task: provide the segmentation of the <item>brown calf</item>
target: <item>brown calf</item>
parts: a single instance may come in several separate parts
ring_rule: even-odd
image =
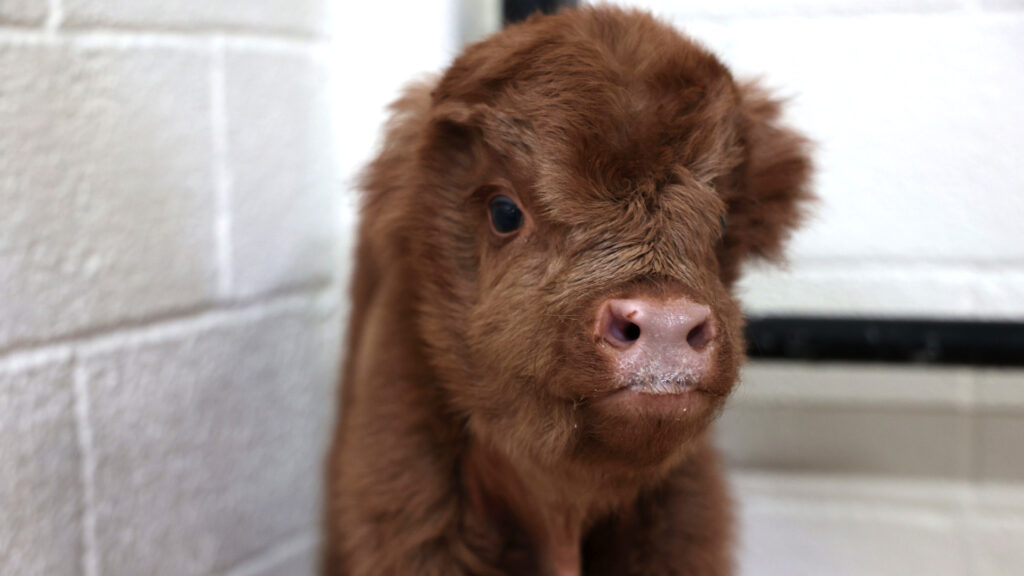
[[[414,86],[394,105],[383,151],[367,170],[340,419],[329,463],[324,569],[325,575],[478,575],[725,574],[731,573],[729,497],[706,433],[732,389],[743,357],[742,315],[730,291],[744,259],[777,257],[807,198],[810,167],[805,139],[776,123],[780,105],[752,84],[737,84],[723,64],[701,47],[645,13],[592,7],[528,20],[468,48],[435,84]]]

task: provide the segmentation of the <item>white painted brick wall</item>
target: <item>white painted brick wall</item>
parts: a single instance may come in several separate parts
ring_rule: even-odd
[[[23,575],[79,575],[79,562],[82,557],[82,529],[83,495],[79,478],[81,455],[77,444],[71,368],[69,354],[61,350],[54,354],[29,355],[0,361],[0,511],[0,573]]]
[[[340,192],[328,59],[328,1],[265,0],[231,1],[0,0],[0,575],[13,576],[153,574],[253,576],[313,574],[318,536],[322,459],[331,426],[341,330],[342,275],[336,200]]]
[[[211,151],[209,56],[202,50],[157,48],[131,50],[66,43],[0,44],[0,86],[4,86],[0,111],[0,155],[3,175],[0,202],[5,208],[0,253],[0,300],[4,305],[4,320],[0,324],[0,347],[61,336],[93,327],[199,306],[215,298],[216,266],[214,243],[214,169]]]
[[[96,527],[101,574],[206,574],[230,568],[276,542],[310,529],[319,520],[319,479],[333,396],[332,383],[337,338],[328,338],[317,311],[293,305],[271,313],[220,318],[141,338],[118,339],[83,348],[76,377],[82,378],[90,409],[94,461]]]

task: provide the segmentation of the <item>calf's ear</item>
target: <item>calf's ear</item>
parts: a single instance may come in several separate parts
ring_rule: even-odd
[[[729,285],[737,279],[742,263],[751,259],[780,260],[786,243],[791,233],[803,219],[808,203],[814,199],[810,187],[813,166],[810,155],[811,142],[800,133],[780,123],[782,102],[772,96],[755,82],[748,82],[740,86],[739,134],[743,151],[742,161],[723,190],[727,207],[726,230],[719,248],[719,262],[722,278]]]

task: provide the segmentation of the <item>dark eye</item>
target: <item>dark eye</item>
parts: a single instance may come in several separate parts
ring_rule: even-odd
[[[500,234],[507,234],[517,230],[523,225],[523,214],[519,207],[510,197],[499,195],[492,198],[489,204],[490,216],[492,224],[496,232]]]
[[[724,235],[727,230],[727,220],[725,216],[721,216],[720,219],[720,232],[724,237]]]

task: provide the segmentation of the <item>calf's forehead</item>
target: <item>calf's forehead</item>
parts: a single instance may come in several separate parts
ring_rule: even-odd
[[[595,217],[608,216],[624,211],[637,214],[664,211],[680,214],[710,213],[716,220],[725,210],[714,180],[731,172],[741,163],[742,156],[729,115],[722,113],[688,121],[685,126],[666,127],[648,119],[626,117],[609,121],[605,132],[564,131],[564,140],[551,142],[540,139],[541,151],[534,159],[526,194],[542,216],[565,224],[584,223]]]
[[[719,74],[686,84],[636,87],[597,82],[573,88],[569,91],[590,91],[576,100],[571,93],[559,94],[548,109],[543,101],[531,108],[508,107],[520,111],[519,125],[524,127],[524,140],[532,144],[530,163],[536,186],[529,186],[543,209],[555,215],[580,203],[621,201],[643,196],[656,198],[667,186],[705,184],[732,171],[740,162],[742,154],[738,136],[738,99],[735,86],[729,76]]]

